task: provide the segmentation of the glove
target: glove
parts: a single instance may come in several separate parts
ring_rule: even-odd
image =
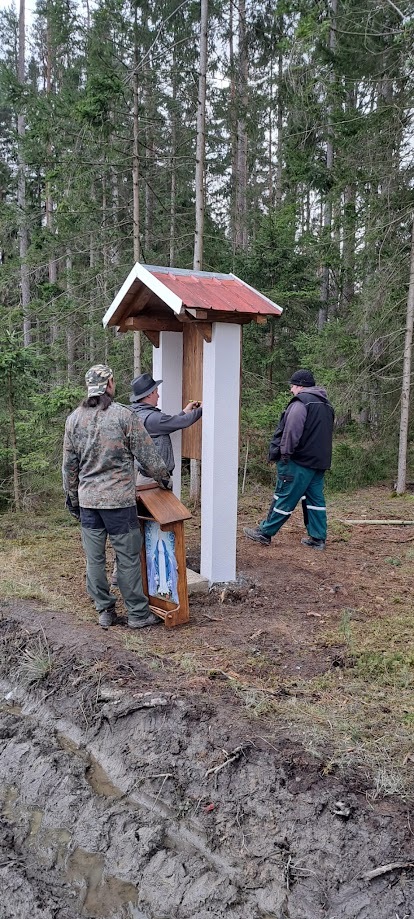
[[[289,455],[283,454],[285,455],[281,455],[281,463],[286,464],[288,464],[290,459]]]
[[[66,498],[65,505],[71,515],[79,522],[80,520],[80,509],[79,505],[73,505],[69,495]]]
[[[173,486],[172,482],[172,478],[170,477],[169,479],[165,478],[161,480],[162,487],[166,490],[170,490],[171,491]]]

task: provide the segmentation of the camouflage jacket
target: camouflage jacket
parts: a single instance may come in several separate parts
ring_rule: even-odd
[[[114,401],[104,412],[101,407],[87,408],[80,406],[67,418],[64,437],[62,474],[64,491],[74,506],[108,509],[120,508],[134,505],[136,500],[135,490],[134,457],[149,476],[160,482],[170,477],[164,463],[142,423],[130,409]]]

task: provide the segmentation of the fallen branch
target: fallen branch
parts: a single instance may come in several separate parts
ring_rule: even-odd
[[[407,863],[409,862],[402,863],[396,862],[381,866],[366,873],[361,876],[364,880],[371,880],[375,878],[383,875],[392,871],[402,869],[409,867],[414,867],[414,863]]]
[[[397,519],[385,519],[381,520],[369,519],[340,519],[339,523],[340,522],[346,525],[374,525],[372,526],[381,525],[408,526],[414,526],[414,521],[409,521]]]
[[[230,754],[224,762],[218,765],[207,770],[205,774],[205,778],[212,774],[216,774],[231,763],[238,760],[244,752],[247,746],[251,746],[245,744],[238,747]]]

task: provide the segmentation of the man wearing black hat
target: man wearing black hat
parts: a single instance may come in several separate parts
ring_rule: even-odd
[[[130,400],[132,409],[144,426],[167,467],[171,476],[175,465],[174,456],[170,434],[188,427],[195,423],[202,416],[202,406],[200,402],[194,401],[189,402],[179,414],[173,416],[162,412],[157,406],[159,397],[158,388],[163,380],[156,380],[148,373],[144,373],[133,380],[131,384],[132,390]],[[139,485],[153,481],[144,474],[138,471],[135,483]],[[117,564],[115,561],[112,573],[111,582],[112,586],[118,586]]]
[[[254,528],[244,528],[245,535],[250,539],[263,545],[270,545],[271,539],[289,518],[300,499],[304,497],[304,517],[309,537],[300,540],[304,545],[317,550],[325,550],[327,527],[326,509],[324,495],[324,474],[331,464],[334,411],[323,388],[316,386],[313,375],[309,370],[301,369],[293,374],[290,381],[290,389],[293,397],[281,416],[270,445],[268,458],[269,462],[277,462],[277,478],[276,489],[267,518]]]
[[[158,388],[163,380],[154,380],[149,373],[144,373],[133,380],[131,384],[132,388],[130,399],[132,409],[139,417],[162,457],[170,474],[173,472],[175,463],[170,434],[191,426],[202,416],[202,406],[200,402],[190,401],[178,415],[170,415],[163,413],[157,406],[159,397]]]

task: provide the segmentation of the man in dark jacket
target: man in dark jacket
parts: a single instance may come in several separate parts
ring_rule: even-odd
[[[174,457],[170,434],[189,427],[202,417],[202,407],[200,402],[190,401],[178,415],[171,415],[164,413],[157,407],[159,397],[158,388],[162,380],[155,381],[147,372],[133,379],[131,384],[132,392],[130,399],[132,409],[143,423],[165,463],[170,474],[172,474],[174,467]]]
[[[105,629],[117,623],[114,596],[110,593],[106,574],[105,549],[108,537],[116,555],[119,585],[128,613],[128,625],[134,629],[159,624],[161,620],[151,612],[142,587],[140,556],[142,538],[137,513],[134,474],[134,459],[164,487],[168,487],[170,477],[165,465],[143,425],[130,409],[114,401],[115,383],[111,367],[102,364],[91,367],[86,374],[87,396],[78,408],[66,420],[63,450],[63,484],[68,509],[81,523],[83,545],[86,557],[86,585],[98,612],[100,626]]]
[[[290,381],[290,388],[293,397],[281,417],[269,448],[269,462],[277,461],[277,480],[276,489],[267,518],[254,528],[244,527],[244,534],[250,539],[263,545],[270,545],[271,539],[289,518],[299,501],[304,497],[304,517],[309,537],[300,540],[304,545],[317,550],[325,550],[327,527],[326,509],[324,495],[324,473],[331,466],[334,411],[323,388],[316,386],[313,375],[309,370],[301,369],[294,373]]]

